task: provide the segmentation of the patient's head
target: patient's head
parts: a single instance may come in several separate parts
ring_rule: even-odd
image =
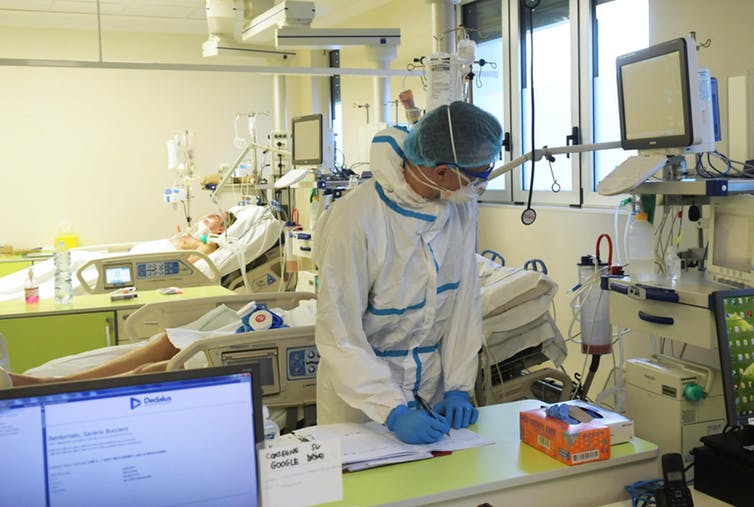
[[[236,217],[232,212],[217,212],[206,215],[202,220],[203,223],[210,234],[221,234],[236,221]]]

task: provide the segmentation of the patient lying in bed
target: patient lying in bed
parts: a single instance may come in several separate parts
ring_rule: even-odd
[[[31,369],[24,374],[11,373],[0,370],[0,387],[29,385],[74,380],[81,380],[158,371],[164,371],[169,360],[181,350],[197,340],[250,331],[248,316],[258,309],[253,301],[236,311],[224,305],[219,306],[195,321],[178,328],[169,328],[147,340],[138,343],[108,347],[50,361],[39,367]],[[288,310],[273,308],[268,310],[281,318],[284,326],[293,327],[314,325],[316,309],[316,299],[303,301],[295,308]],[[76,358],[79,363],[72,366],[63,364],[72,358]],[[70,369],[68,373],[61,375],[61,367]],[[189,366],[198,367],[207,365],[195,364]],[[80,367],[88,363],[93,365]]]
[[[174,250],[195,250],[208,255],[218,249],[217,239],[237,221],[236,215],[229,211],[219,211],[204,216],[195,227],[185,233],[179,234],[168,239],[140,243],[130,248],[128,252],[137,254],[169,251]],[[195,262],[200,258],[197,256],[191,256],[188,261]]]
[[[260,206],[237,206],[226,212],[211,213],[198,222],[192,234],[186,234],[167,239],[146,242],[131,246],[129,252],[135,254],[144,253],[167,252],[178,250],[197,250],[208,255],[210,260],[219,270],[222,276],[239,269],[239,263],[249,263],[270,249],[278,240],[283,227],[282,222],[275,217],[268,208]],[[24,283],[29,275],[23,270],[0,278],[0,301],[15,300],[23,300]],[[104,247],[97,249],[80,248],[71,250],[71,264],[74,272],[89,261],[124,254],[124,245],[119,245],[119,251],[113,252]],[[54,293],[54,263],[51,258],[34,264],[33,271],[40,283],[40,297],[44,299],[52,298]],[[199,270],[209,277],[214,276],[213,271],[206,260],[195,257],[192,261]],[[95,282],[97,275],[96,269],[92,268],[81,274],[89,282]],[[81,295],[84,291],[74,275],[74,295]]]

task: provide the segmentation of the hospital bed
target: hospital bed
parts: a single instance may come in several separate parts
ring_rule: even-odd
[[[262,379],[263,402],[270,408],[272,416],[283,431],[316,423],[316,375],[319,359],[314,341],[315,295],[310,293],[282,292],[282,293],[240,294],[147,304],[130,315],[126,322],[125,331],[133,343],[103,348],[53,360],[25,372],[31,375],[46,376],[63,376],[93,367],[144,345],[148,338],[169,328],[177,328],[195,320],[221,305],[237,310],[253,301],[258,305],[265,305],[272,311],[283,314],[290,327],[254,331],[200,339],[179,352],[168,362],[168,369],[178,369],[242,363],[255,363],[259,365]]]
[[[569,398],[572,383],[566,374],[554,368],[532,368],[548,360],[558,367],[566,356],[566,345],[548,313],[557,287],[544,273],[500,266],[482,257],[478,257],[482,284],[483,328],[485,339],[475,391],[476,402],[481,406],[528,398],[537,398],[548,402]],[[225,364],[250,361],[260,364],[263,374],[264,402],[272,409],[277,409],[276,421],[282,429],[291,429],[302,423],[312,424],[315,416],[316,376],[319,359],[314,340],[314,310],[311,306],[309,322],[298,320],[291,327],[220,336],[196,341],[173,357],[168,367],[175,368]],[[316,304],[313,293],[288,293],[238,294],[148,304],[138,309],[125,321],[126,338],[141,340],[132,344],[95,350],[51,361],[25,373],[43,376],[65,375],[94,366],[145,343],[144,339],[169,328],[182,326],[220,305],[238,309],[251,300],[288,311],[301,307],[304,302]]]
[[[502,266],[483,256],[476,255],[481,281],[484,344],[481,352],[475,390],[476,401],[481,406],[533,398],[548,402],[564,401],[570,398],[572,386],[571,378],[559,368],[567,355],[567,347],[564,339],[551,317],[550,310],[557,286],[544,272]],[[545,367],[540,365],[550,362],[555,367]]]
[[[176,251],[169,240],[158,240],[138,243],[124,243],[84,247],[71,249],[72,272],[77,274],[73,277],[74,295],[80,295],[103,286],[102,277],[104,273],[97,268],[96,262],[108,259],[108,264],[113,265],[118,263],[134,265],[134,256],[152,254],[165,256],[159,261],[162,266],[165,262],[175,262],[204,274],[210,283],[233,283],[233,290],[242,287],[245,279],[255,292],[264,292],[288,290],[295,281],[285,277],[282,269],[283,263],[278,243],[284,226],[266,207],[252,205],[230,208],[238,218],[218,240],[219,248],[205,256],[193,251]],[[0,301],[23,299],[24,284],[28,273],[24,270],[0,278]],[[40,284],[40,298],[53,298],[55,266],[52,259],[34,263],[33,271]],[[190,266],[181,260],[195,254],[201,258]],[[166,285],[177,285],[167,280]]]

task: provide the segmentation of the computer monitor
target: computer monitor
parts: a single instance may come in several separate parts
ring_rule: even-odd
[[[735,287],[754,287],[754,196],[748,195],[738,195],[713,199],[709,207],[709,234],[707,272],[707,278],[713,281]]]
[[[715,316],[726,412],[726,422],[729,427],[754,427],[754,288],[721,290],[713,293],[713,309]]]
[[[323,164],[323,156],[324,152],[323,117],[322,113],[297,117],[292,118],[291,128],[292,140],[292,162],[295,167],[313,166],[318,167]]]
[[[17,506],[55,506],[102,505],[114,506],[155,505],[218,505],[258,506],[260,498],[257,452],[264,440],[261,413],[261,394],[256,366],[236,365],[35,386],[0,390],[0,447],[5,465],[0,476],[0,492]]]
[[[711,79],[709,69],[698,69],[695,42],[691,37],[684,37],[658,44],[616,58],[621,144],[624,150],[663,150],[670,155],[676,155],[714,150],[714,136]]]

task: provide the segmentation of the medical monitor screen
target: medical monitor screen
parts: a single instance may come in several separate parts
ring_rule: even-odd
[[[7,465],[0,477],[2,495],[18,506],[72,506],[95,505],[120,506],[171,505],[214,506],[259,506],[260,496],[257,454],[262,445],[261,393],[257,385],[256,367],[239,365],[117,377],[83,382],[69,382],[0,390],[0,448]]]
[[[293,165],[298,167],[307,166],[318,166],[322,164],[323,160],[323,114],[316,114],[307,116],[297,117],[292,119],[292,157]]]
[[[107,289],[125,287],[134,285],[133,284],[132,268],[130,264],[124,265],[116,265],[104,266],[105,281],[104,286]]]
[[[752,239],[749,234],[751,230],[753,217],[722,210],[717,210],[715,214],[714,227],[714,241],[712,245],[712,258],[715,265],[726,269],[749,273],[752,269]]]
[[[707,278],[712,281],[737,287],[749,287],[754,286],[754,197],[750,195],[737,195],[724,197],[713,201],[710,206],[709,220],[710,218],[707,272]]]
[[[647,149],[685,147],[694,143],[693,122],[690,97],[689,64],[686,41],[682,38],[671,41],[621,56],[616,59],[621,135],[621,144],[624,149]],[[695,72],[692,78],[699,79]]]
[[[732,426],[754,425],[754,288],[721,291],[714,293],[714,308],[721,365],[721,373],[725,399],[727,425]]]

